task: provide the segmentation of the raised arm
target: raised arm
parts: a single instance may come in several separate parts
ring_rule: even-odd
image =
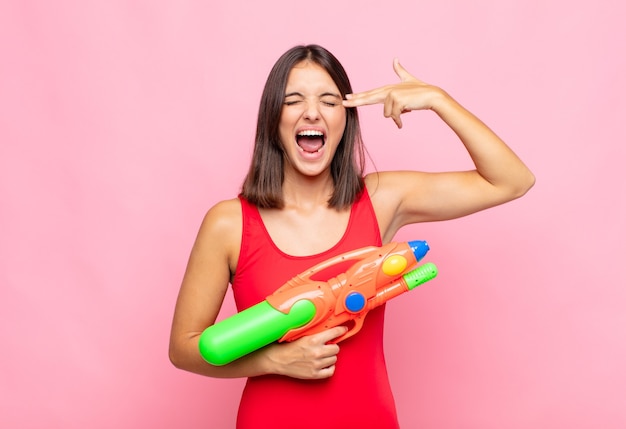
[[[400,227],[412,223],[443,220],[459,217],[507,202],[525,194],[534,184],[534,176],[521,160],[499,137],[474,115],[463,107],[442,89],[425,83],[415,78],[394,59],[393,67],[401,82],[356,94],[348,95],[344,103],[345,108],[377,104],[382,104],[385,117],[392,118],[398,127],[402,127],[401,115],[414,110],[432,110],[454,131],[467,150],[476,167],[473,171],[432,173],[404,171],[398,172],[382,172],[369,175],[366,179],[379,220],[384,241],[389,241]]]

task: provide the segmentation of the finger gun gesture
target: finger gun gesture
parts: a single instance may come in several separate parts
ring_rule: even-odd
[[[387,85],[367,91],[351,94],[347,94],[346,98],[343,102],[344,107],[354,107],[377,104],[383,104],[383,111],[385,117],[393,119],[398,128],[402,128],[402,124],[401,115],[414,110],[422,110],[431,109],[433,103],[434,97],[438,93],[437,88],[423,82],[412,75],[402,66],[396,57],[393,63],[393,67],[396,74],[400,79],[399,83]]]

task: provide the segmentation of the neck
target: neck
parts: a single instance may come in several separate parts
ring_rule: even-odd
[[[329,173],[325,175],[312,177],[300,175],[296,177],[291,176],[286,176],[283,185],[283,196],[286,207],[305,207],[322,206],[326,207],[334,189],[332,178]]]

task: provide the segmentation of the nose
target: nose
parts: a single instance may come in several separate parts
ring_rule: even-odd
[[[313,102],[307,102],[306,105],[304,113],[304,118],[313,121],[319,119],[320,115],[320,114],[317,103]]]

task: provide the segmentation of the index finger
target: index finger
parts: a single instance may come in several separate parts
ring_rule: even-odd
[[[341,336],[347,332],[348,328],[344,326],[337,326],[324,331],[317,334],[315,334],[318,340],[323,344],[325,344],[332,340]]]
[[[366,105],[379,104],[383,103],[386,97],[386,87],[381,87],[375,89],[358,93],[352,94],[346,94],[346,98],[343,102],[343,107],[356,107]]]

